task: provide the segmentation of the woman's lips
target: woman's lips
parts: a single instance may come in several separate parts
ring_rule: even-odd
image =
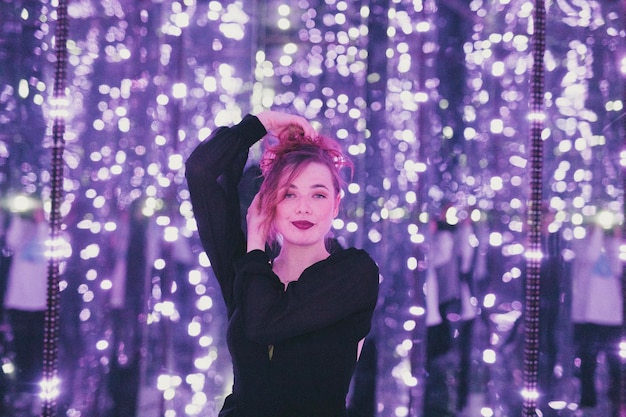
[[[295,221],[291,223],[298,229],[304,230],[308,229],[314,226],[314,223],[307,221]]]

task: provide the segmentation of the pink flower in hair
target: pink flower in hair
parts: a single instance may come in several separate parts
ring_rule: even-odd
[[[301,152],[304,150],[321,152],[325,157],[330,159],[337,170],[344,167],[351,167],[350,161],[345,158],[338,143],[332,139],[321,135],[314,137],[305,136],[303,131],[298,125],[291,125],[277,135],[277,141],[266,148],[261,159],[260,164],[261,171],[264,176],[285,156],[293,152]]]

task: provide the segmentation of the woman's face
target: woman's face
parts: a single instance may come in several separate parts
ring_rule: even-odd
[[[333,219],[337,216],[338,212],[340,196],[335,191],[333,180],[330,170],[325,165],[318,163],[310,163],[296,176],[287,184],[288,172],[284,173],[281,182],[281,187],[279,191],[279,202],[277,206],[274,221],[274,226],[279,235],[283,237],[283,245],[311,246],[324,243],[324,239],[331,227]]]

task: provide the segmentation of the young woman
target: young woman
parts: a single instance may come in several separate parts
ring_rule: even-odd
[[[378,292],[378,267],[365,251],[352,248],[329,253],[325,241],[334,218],[338,212],[341,191],[339,169],[347,164],[336,142],[318,135],[304,118],[279,112],[265,111],[256,116],[248,115],[238,124],[229,128],[221,127],[195,149],[186,163],[186,174],[200,237],[225,300],[229,319],[227,340],[233,363],[234,378],[233,391],[226,399],[220,417],[337,417],[346,415],[346,396],[357,358],[359,342],[368,334]],[[278,142],[265,150],[261,163],[263,182],[247,213],[247,239],[242,230],[238,186],[247,160],[249,147],[269,133],[278,138]],[[281,248],[273,259],[265,249],[276,244]]]

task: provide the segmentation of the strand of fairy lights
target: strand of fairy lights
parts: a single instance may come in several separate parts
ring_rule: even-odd
[[[540,271],[542,255],[541,232],[541,221],[543,161],[543,146],[542,135],[544,116],[543,112],[544,100],[544,57],[546,36],[545,29],[545,5],[543,0],[535,0],[534,19],[533,52],[533,64],[530,82],[531,94],[529,118],[530,122],[530,155],[529,176],[530,192],[528,208],[528,234],[527,269],[525,303],[525,332],[524,365],[523,371],[524,379],[522,395],[523,399],[523,415],[529,417],[537,416],[536,407],[538,396],[537,383],[539,348]]]
[[[626,416],[626,309],[622,304],[622,340],[620,341],[619,352],[621,360],[619,398],[619,416],[622,417]],[[623,127],[622,136],[622,150],[620,154],[620,165],[622,173],[622,189],[626,191],[626,117],[622,117]],[[622,300],[626,300],[626,256],[626,245],[623,240],[620,249],[620,258],[622,261],[622,275],[621,279],[622,285]],[[626,78],[626,58],[622,59],[621,72],[622,76]],[[622,221],[622,237],[626,236],[626,222]],[[623,98],[626,104],[626,87],[624,87]],[[626,9],[623,9],[623,18],[626,18]]]
[[[55,34],[55,53],[56,57],[51,117],[53,118],[53,133],[51,191],[50,226],[50,239],[53,245],[58,244],[61,221],[60,207],[62,202],[64,138],[65,130],[65,119],[67,111],[67,98],[65,94],[67,54],[68,22],[67,0],[59,0],[57,8],[57,24]],[[42,394],[43,402],[42,417],[52,417],[56,415],[56,399],[59,393],[59,383],[57,375],[58,367],[59,311],[60,302],[59,297],[59,251],[52,248],[48,266],[47,308],[45,318],[44,351]]]

